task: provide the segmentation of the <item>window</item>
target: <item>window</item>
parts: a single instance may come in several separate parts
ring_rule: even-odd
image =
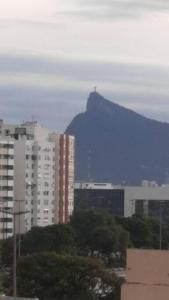
[[[9,222],[13,222],[13,219],[11,218],[3,217],[5,218],[0,218],[0,222],[4,222],[5,223]]]
[[[2,154],[0,154],[0,159],[14,159],[14,155]]]
[[[7,197],[9,196],[5,197],[1,197],[2,202],[3,201],[8,201],[6,202],[10,201],[13,201],[13,197]]]
[[[49,164],[45,164],[44,167],[44,169],[47,169],[51,166]]]
[[[49,191],[44,191],[44,193],[43,194],[47,196],[48,194],[49,196]]]
[[[0,144],[0,148],[4,148],[13,149],[14,148],[14,144]]]
[[[13,191],[13,187],[11,186],[0,186],[0,190],[3,191]]]
[[[11,228],[2,228],[1,231],[1,233],[12,233],[13,232]]]
[[[44,159],[46,160],[50,160],[50,157],[47,155],[45,155]]]
[[[0,180],[14,180],[14,177],[12,176],[5,175],[7,176],[3,175],[5,176],[0,176]]]
[[[10,130],[8,129],[5,130],[5,134],[7,137],[10,133]]]
[[[13,170],[13,166],[11,165],[0,165],[0,169],[9,170]]]
[[[49,186],[49,183],[48,182],[44,182],[44,186],[47,187]]]
[[[44,205],[48,205],[49,203],[49,202],[46,198],[44,201]]]

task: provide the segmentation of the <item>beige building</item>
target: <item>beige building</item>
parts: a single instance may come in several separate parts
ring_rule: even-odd
[[[15,211],[23,211],[27,212],[19,217],[17,221],[17,231],[24,232],[28,230],[33,226],[45,226],[57,223],[66,223],[73,211],[74,205],[74,137],[65,135],[52,133],[48,129],[43,127],[36,122],[26,122],[20,125],[4,124],[1,120],[1,136],[13,143],[13,153],[14,157],[13,164],[14,169],[13,174],[14,186],[12,207],[14,207]]]
[[[169,300],[169,263],[168,265],[169,257],[169,251],[157,250],[136,250],[132,249],[127,251],[127,259],[126,280],[125,284],[123,284],[121,292],[121,300]]]

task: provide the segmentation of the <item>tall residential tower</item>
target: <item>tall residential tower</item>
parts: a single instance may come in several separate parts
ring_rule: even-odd
[[[17,225],[17,231],[24,232],[28,230],[33,226],[44,226],[57,223],[66,223],[73,211],[74,203],[74,137],[61,134],[52,133],[48,129],[41,126],[36,122],[26,122],[20,125],[5,124],[1,121],[1,138],[7,139],[13,146],[13,174],[14,172],[13,184],[14,192],[12,205],[16,211],[27,211],[29,212],[20,216]],[[0,186],[2,183],[1,178],[0,180]]]

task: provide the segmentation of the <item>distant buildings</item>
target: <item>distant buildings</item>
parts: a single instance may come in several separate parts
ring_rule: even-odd
[[[121,300],[155,300],[164,299],[162,300],[168,299],[169,291],[169,266],[167,262],[169,261],[169,251],[151,250],[135,250],[131,249],[127,251],[127,261],[126,278],[126,282],[122,285],[121,296]]]
[[[110,183],[93,183],[89,182],[83,183],[75,183],[75,209],[94,208],[102,209],[112,214],[112,215],[129,217],[135,214],[143,216],[154,216],[158,217],[162,215],[163,216],[169,216],[169,185],[158,186],[155,182],[144,181],[142,186],[128,186],[114,185]]]
[[[124,214],[124,189],[114,186],[110,183],[89,183],[85,182],[87,183],[75,183],[75,194],[74,192],[75,200],[74,202],[75,206],[75,210],[80,209],[92,209],[90,208],[102,209],[108,212],[113,215],[123,216]]]
[[[0,199],[1,209],[5,210],[12,207],[16,211],[30,211],[18,217],[17,226],[17,231],[24,232],[28,230],[33,226],[44,226],[56,223],[66,223],[73,211],[74,205],[74,137],[62,134],[51,133],[48,129],[41,126],[36,122],[27,122],[19,125],[5,124],[1,120],[0,125],[0,157]],[[1,228],[1,238],[12,234],[12,221],[11,216],[5,213],[1,213],[0,224]]]

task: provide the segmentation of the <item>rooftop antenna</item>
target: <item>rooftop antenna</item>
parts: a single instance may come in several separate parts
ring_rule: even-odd
[[[97,92],[97,86],[94,86],[94,92]]]

